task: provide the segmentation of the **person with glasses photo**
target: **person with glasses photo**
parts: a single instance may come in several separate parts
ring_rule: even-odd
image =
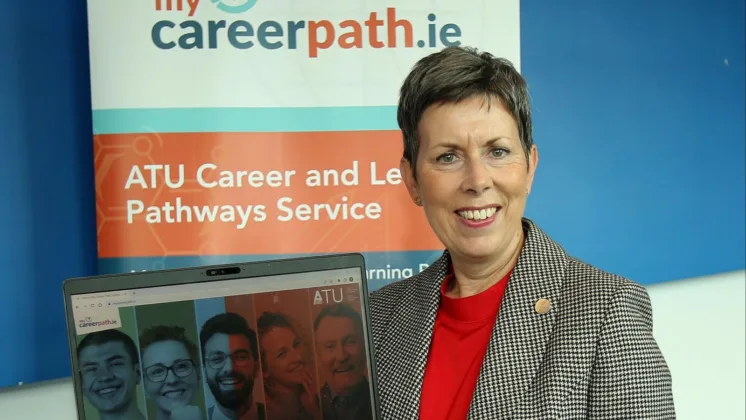
[[[259,358],[256,332],[250,328],[246,320],[240,315],[228,312],[216,315],[206,321],[200,332],[200,342],[204,363],[206,381],[217,404],[208,408],[208,420],[265,420],[265,407],[262,403],[254,402],[253,395],[256,376],[259,369]]]
[[[142,359],[145,395],[156,405],[156,420],[203,420],[204,416],[201,409],[193,404],[200,382],[199,366],[194,362],[199,360],[196,345],[186,337],[184,328],[175,326],[156,325],[143,331],[140,336],[140,344]]]

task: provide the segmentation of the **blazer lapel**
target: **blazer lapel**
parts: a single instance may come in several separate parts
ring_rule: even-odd
[[[522,252],[510,278],[481,371],[470,410],[469,419],[499,420],[511,418],[530,386],[542,361],[558,309],[558,298],[567,263],[565,252],[529,220],[524,219],[525,243]],[[542,298],[550,300],[552,306],[548,313],[538,314],[535,308],[537,301]]]
[[[379,369],[379,381],[386,386],[380,386],[380,392],[385,394],[380,397],[390,402],[383,407],[391,411],[382,413],[382,418],[393,419],[419,419],[419,410],[420,394],[436,316],[440,300],[440,287],[450,266],[450,262],[447,252],[416,277],[403,294],[389,323],[390,327],[381,341],[383,345],[379,352],[384,355],[388,362]],[[397,384],[392,386],[387,384]]]

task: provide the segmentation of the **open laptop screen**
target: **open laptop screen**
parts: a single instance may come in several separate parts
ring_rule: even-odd
[[[72,295],[70,301],[75,327],[79,384],[76,394],[83,395],[84,419],[106,418],[109,413],[128,419],[324,419],[374,419],[372,386],[369,378],[371,352],[365,322],[361,269],[336,269],[296,274],[238,279]]]

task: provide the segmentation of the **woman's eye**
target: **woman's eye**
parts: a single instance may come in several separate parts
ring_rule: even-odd
[[[505,156],[508,152],[507,150],[500,148],[496,148],[498,149],[492,149],[491,154],[492,157],[496,158],[500,158]]]
[[[445,163],[451,163],[455,161],[456,157],[454,153],[446,153],[440,156],[436,159],[440,162]]]

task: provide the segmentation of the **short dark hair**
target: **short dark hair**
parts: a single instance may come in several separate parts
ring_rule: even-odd
[[[296,328],[291,321],[286,315],[276,312],[271,312],[267,311],[262,313],[258,319],[257,324],[260,337],[274,328],[287,328],[292,330],[297,333]]]
[[[140,347],[143,352],[151,345],[158,342],[167,341],[174,341],[182,343],[193,360],[198,360],[198,352],[195,344],[185,335],[185,328],[179,326],[163,325],[155,325],[142,331],[140,335]]]
[[[289,317],[281,313],[277,312],[266,311],[261,314],[257,320],[257,328],[260,339],[264,337],[264,335],[276,328],[287,328],[297,335],[296,336],[301,337],[301,335],[296,327]],[[266,359],[264,350],[262,347],[262,363],[263,369],[267,369]],[[269,385],[265,382],[265,388]]]
[[[419,150],[418,125],[426,109],[435,104],[456,103],[469,98],[483,96],[490,107],[492,100],[496,100],[504,106],[514,119],[518,127],[521,144],[527,159],[533,144],[531,105],[526,81],[509,60],[495,57],[487,52],[480,52],[475,48],[463,46],[449,47],[420,59],[413,67],[401,86],[397,114],[397,120],[403,135],[404,147],[403,156],[410,164],[416,179],[416,162]]]
[[[361,315],[348,305],[339,303],[340,304],[335,304],[324,307],[317,316],[314,322],[314,331],[317,330],[322,320],[327,317],[345,317],[353,321],[355,326],[362,335],[363,331],[363,325]]]
[[[139,364],[139,357],[137,349],[133,339],[128,335],[117,329],[110,329],[90,333],[85,336],[80,342],[77,347],[77,354],[80,358],[80,353],[87,347],[95,345],[100,345],[112,342],[121,342],[132,361],[133,364]]]
[[[204,356],[204,348],[206,343],[214,334],[221,333],[228,335],[243,335],[248,339],[251,352],[255,360],[259,360],[257,340],[257,336],[255,331],[249,327],[248,323],[245,318],[235,313],[229,312],[225,312],[214,316],[204,323],[200,332],[200,338],[201,348]]]

